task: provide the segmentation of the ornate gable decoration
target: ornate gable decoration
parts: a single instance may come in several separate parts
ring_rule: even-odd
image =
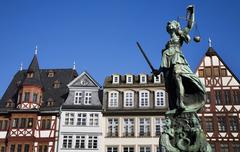
[[[100,85],[86,72],[84,72],[81,74],[71,82],[68,84],[68,87],[95,87],[100,88]]]

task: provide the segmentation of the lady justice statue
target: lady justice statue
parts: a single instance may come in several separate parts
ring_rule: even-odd
[[[198,111],[204,106],[206,97],[205,90],[204,86],[199,79],[191,70],[181,50],[181,48],[184,43],[188,44],[190,41],[190,37],[189,33],[193,27],[195,20],[195,11],[193,5],[189,5],[187,8],[187,16],[186,14],[187,26],[182,29],[180,23],[174,20],[167,23],[166,31],[170,34],[170,39],[167,43],[165,47],[162,51],[162,61],[159,70],[154,69],[149,61],[146,56],[138,42],[138,45],[144,56],[151,68],[154,75],[157,75],[163,72],[165,80],[165,85],[167,93],[168,93],[169,107],[170,110],[165,113],[166,118],[164,130],[160,138],[160,147],[164,147],[166,151],[171,152],[211,152],[211,148],[206,139],[202,129],[201,128],[197,114]],[[200,42],[200,37],[195,37],[193,41]]]

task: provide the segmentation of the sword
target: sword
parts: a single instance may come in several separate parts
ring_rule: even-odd
[[[152,65],[145,53],[139,43],[140,42],[136,42],[137,45],[145,59],[152,71],[156,71],[155,70]]]

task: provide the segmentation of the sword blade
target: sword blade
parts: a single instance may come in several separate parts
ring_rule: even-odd
[[[154,71],[154,69],[150,61],[143,50],[140,44],[139,43],[138,41],[137,44],[137,45],[145,59],[152,71]]]

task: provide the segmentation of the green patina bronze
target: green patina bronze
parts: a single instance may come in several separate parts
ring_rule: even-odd
[[[190,37],[189,33],[193,27],[194,23],[194,7],[191,5],[187,7],[187,26],[182,29],[180,23],[174,20],[167,23],[167,31],[170,35],[170,39],[167,43],[165,47],[162,51],[162,62],[159,70],[153,70],[153,74],[157,75],[161,72],[163,72],[165,80],[165,84],[169,99],[169,106],[170,110],[165,114],[166,120],[164,130],[160,138],[160,147],[164,147],[168,152],[212,152],[211,148],[207,141],[204,133],[200,126],[199,119],[196,113],[204,106],[205,102],[206,95],[204,86],[199,79],[191,70],[181,50],[181,48],[184,43],[188,44],[190,41]]]

